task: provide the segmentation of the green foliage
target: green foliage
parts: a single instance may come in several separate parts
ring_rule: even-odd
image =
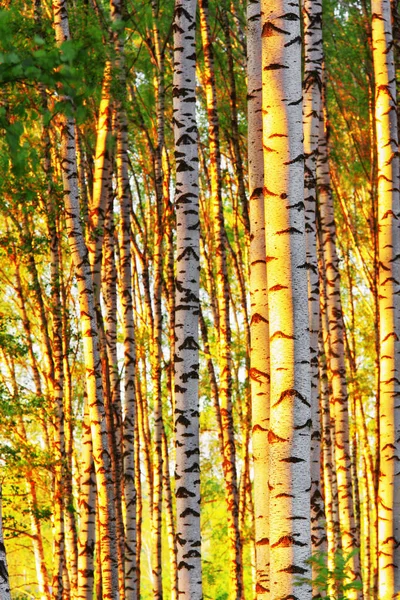
[[[27,355],[28,349],[26,345],[15,333],[15,331],[12,333],[9,332],[9,325],[12,324],[9,319],[6,321],[2,319],[0,314],[0,348],[8,352],[14,357],[22,357]],[[16,320],[17,319],[13,319],[14,325]],[[1,389],[0,391],[0,397],[1,395]]]
[[[320,600],[348,600],[348,592],[362,589],[362,582],[358,580],[353,580],[349,572],[348,565],[353,556],[358,553],[358,549],[349,553],[345,553],[339,550],[334,556],[334,566],[331,570],[328,565],[327,553],[323,552],[317,552],[307,561],[312,567],[314,575],[312,579],[306,578],[299,578],[297,585],[312,585],[313,589],[319,593]]]

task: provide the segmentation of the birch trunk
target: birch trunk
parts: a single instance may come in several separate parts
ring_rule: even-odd
[[[165,431],[163,429],[162,436],[163,468],[163,489],[166,518],[166,524],[169,550],[170,556],[169,560],[170,564],[171,592],[171,600],[178,600],[177,587],[177,560],[176,537],[176,530],[172,499],[172,492],[169,468],[168,443]]]
[[[234,156],[233,167],[235,171],[238,188],[238,192],[241,204],[244,229],[247,236],[249,235],[250,227],[248,202],[246,192],[243,169],[242,155],[240,147],[238,111],[238,105],[234,67],[234,58],[232,48],[232,33],[230,27],[228,15],[229,10],[227,0],[224,0],[221,4],[220,13],[227,57],[227,64],[229,83],[229,95],[231,114],[231,122],[230,133]]]
[[[105,421],[100,354],[93,288],[90,265],[81,225],[80,218],[75,140],[75,124],[73,118],[60,115],[61,141],[61,166],[63,181],[67,233],[73,262],[77,278],[84,354],[86,373],[86,381],[91,427],[93,451],[96,473],[100,529],[100,538],[103,596],[104,600],[119,600],[116,550],[114,502],[114,494],[110,458]],[[70,38],[66,0],[53,0],[54,26],[58,46]]]
[[[398,459],[398,447],[396,437],[395,399],[398,394],[400,381],[398,343],[398,332],[396,326],[396,293],[399,282],[399,227],[398,223],[399,207],[398,170],[399,166],[396,95],[396,90],[393,81],[394,76],[392,22],[390,0],[372,0],[372,39],[375,82],[375,114],[378,176],[378,244],[379,266],[378,280],[380,355],[380,377],[379,438],[380,460],[378,492],[378,557],[379,599],[384,600],[392,599],[398,590],[395,586],[395,573],[400,567],[395,562],[395,548],[396,544],[395,521],[393,510],[395,502],[396,481],[396,466]]]
[[[199,245],[198,166],[196,111],[196,56],[195,52],[196,14],[196,0],[176,0],[174,14],[174,66],[173,89],[173,114],[176,166],[176,190],[175,201],[177,224],[176,293],[175,324],[175,401],[176,485],[177,527],[176,531],[178,574],[178,596],[183,600],[202,600],[202,595],[200,516],[199,394],[198,390],[199,362],[198,326],[199,322],[199,266],[200,250]]]
[[[117,193],[121,215],[119,231],[120,274],[120,293],[122,306],[123,320],[124,352],[124,387],[123,410],[123,470],[124,492],[125,526],[125,600],[136,600],[136,502],[134,453],[135,389],[136,349],[133,315],[131,258],[131,196],[128,171],[128,128],[126,115],[122,103],[118,100],[116,109],[117,148],[116,152],[117,174]],[[115,66],[120,95],[125,98],[125,68],[124,57],[123,0],[111,0],[110,5],[112,22],[116,28],[114,35],[114,45],[117,57]]]
[[[309,599],[311,592],[308,585],[294,586],[299,575],[310,577],[310,570],[306,562],[311,553],[310,520],[310,442],[311,412],[310,339],[309,335],[304,206],[304,166],[302,118],[301,57],[300,16],[298,6],[287,0],[261,0],[262,26],[263,102],[264,196],[265,201],[270,357],[270,396],[271,408],[268,438],[270,446],[269,471],[270,511],[270,600],[286,597]]]
[[[268,312],[268,292],[266,258],[265,213],[263,190],[264,184],[264,172],[262,138],[262,120],[261,7],[259,0],[249,0],[247,8],[247,45],[248,101],[248,138],[250,237],[250,257],[251,331],[250,370],[252,405],[252,435],[254,470],[255,550],[256,558],[256,580],[255,584],[257,600],[269,600],[270,583],[269,578],[269,491],[268,487],[269,457],[268,435],[269,427],[269,391],[270,371]]]
[[[335,557],[340,549],[340,532],[337,505],[337,485],[335,467],[335,448],[331,433],[332,420],[330,414],[330,397],[332,396],[329,383],[326,355],[329,351],[328,328],[326,309],[326,298],[323,259],[320,251],[320,267],[321,279],[320,283],[321,299],[321,309],[320,313],[321,323],[319,339],[319,386],[321,421],[323,472],[322,470],[324,494],[324,501],[326,521],[327,553],[327,565],[330,572],[334,573],[335,563]],[[328,581],[328,592],[332,595],[336,593],[334,581]]]
[[[221,161],[216,89],[214,66],[210,29],[208,19],[208,0],[199,0],[201,36],[204,51],[206,99],[209,128],[210,162],[211,206],[213,218],[213,237],[215,254],[217,297],[219,317],[219,357],[220,375],[219,396],[223,443],[223,466],[225,486],[225,495],[227,506],[228,533],[230,548],[230,599],[235,600],[243,600],[243,577],[242,558],[239,525],[239,503],[237,479],[232,407],[232,366],[229,285],[227,263],[227,240],[224,221],[222,198]]]
[[[340,526],[343,550],[346,555],[359,547],[359,536],[355,526],[354,511],[352,491],[349,439],[348,395],[346,376],[343,317],[340,293],[340,281],[339,266],[336,245],[336,231],[333,206],[328,149],[325,126],[324,94],[320,119],[319,140],[319,152],[317,166],[317,186],[320,214],[321,243],[324,263],[324,270],[326,281],[326,305],[328,329],[328,340],[327,359],[331,390],[332,417],[334,421],[335,460],[338,491],[338,508],[340,519]],[[359,555],[355,554],[349,559],[348,566],[349,575],[353,579],[360,579]],[[350,598],[357,597],[357,593],[353,590],[348,593]]]
[[[153,35],[156,73],[155,80],[156,117],[157,129],[156,145],[154,155],[154,162],[156,203],[153,220],[154,235],[153,258],[154,290],[154,316],[152,338],[152,371],[154,406],[154,413],[153,494],[154,492],[152,519],[153,551],[153,596],[155,600],[162,600],[163,596],[162,575],[162,480],[163,474],[162,439],[163,425],[161,380],[162,362],[162,262],[164,247],[164,191],[163,184],[164,180],[162,158],[164,146],[164,114],[165,110],[164,69],[164,59],[158,27],[158,15],[157,2],[152,0]]]
[[[78,581],[77,600],[92,600],[94,588],[94,559],[96,524],[96,486],[91,433],[89,412],[87,404],[85,402],[82,443],[83,449],[83,458],[81,472],[79,503],[80,527],[78,541]]]
[[[322,37],[322,2],[313,0],[305,0],[303,7],[305,68],[303,87],[303,118],[305,169],[305,191],[306,255],[308,283],[310,336],[311,380],[311,405],[312,421],[311,454],[311,534],[313,552],[323,551],[326,539],[322,522],[325,516],[322,496],[320,489],[320,440],[319,387],[318,380],[319,376],[318,359],[318,333],[320,321],[319,282],[317,252],[316,217],[316,168],[319,134],[319,119],[321,107],[322,67],[323,56]]]

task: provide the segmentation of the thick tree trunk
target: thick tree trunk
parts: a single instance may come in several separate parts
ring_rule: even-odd
[[[268,438],[270,446],[269,475],[270,505],[270,600],[285,597],[308,599],[311,592],[308,585],[294,586],[298,575],[308,577],[311,572],[306,562],[311,553],[310,518],[310,464],[311,410],[310,349],[308,308],[304,206],[304,180],[302,116],[300,18],[298,6],[287,0],[262,0],[263,124],[264,178],[264,197],[266,205],[266,234],[270,355],[270,388],[271,408]]]

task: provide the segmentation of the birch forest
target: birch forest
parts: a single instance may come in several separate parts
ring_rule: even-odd
[[[400,0],[0,0],[0,600],[400,600],[400,164],[397,95],[400,91]]]

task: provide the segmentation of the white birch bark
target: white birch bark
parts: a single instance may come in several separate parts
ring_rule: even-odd
[[[303,120],[305,168],[305,205],[306,257],[308,281],[309,311],[310,345],[312,434],[311,439],[311,534],[313,552],[325,551],[326,536],[323,522],[325,518],[323,500],[320,487],[320,456],[321,426],[319,396],[318,335],[320,320],[320,304],[316,224],[316,168],[319,134],[319,120],[321,108],[322,67],[323,57],[322,34],[322,2],[318,0],[305,0],[303,6],[304,43]]]
[[[97,493],[99,511],[102,582],[103,600],[119,600],[115,529],[114,496],[110,455],[108,446],[103,397],[101,365],[92,276],[81,224],[77,178],[77,167],[75,137],[75,123],[73,118],[60,115],[61,141],[61,167],[63,182],[67,234],[71,253],[77,279],[84,355],[86,371],[86,385],[90,418],[94,460],[96,473]],[[58,46],[70,38],[67,5],[66,0],[54,0],[53,4],[54,26]]]
[[[265,215],[263,188],[264,184],[264,171],[262,137],[262,115],[261,10],[260,0],[249,0],[247,8],[247,62],[248,84],[248,152],[249,174],[250,248],[251,339],[250,369],[252,404],[252,436],[254,471],[255,549],[256,561],[256,579],[255,584],[257,600],[269,599],[269,500],[268,477],[269,448],[268,441],[269,419],[269,386],[270,374],[267,273],[266,259]]]
[[[136,498],[134,452],[136,347],[133,314],[131,253],[131,195],[128,171],[128,125],[123,103],[119,99],[116,103],[116,119],[117,141],[116,155],[117,173],[117,193],[121,214],[119,232],[120,270],[120,277],[119,284],[123,316],[124,358],[123,433],[123,471],[124,493],[123,498],[125,513],[125,596],[126,600],[136,600]],[[125,76],[123,14],[124,5],[123,0],[111,0],[110,5],[112,22],[116,28],[114,34],[114,45],[116,53],[116,73],[118,81],[120,95],[125,96]]]
[[[270,384],[271,411],[268,438],[270,446],[269,473],[270,507],[270,600],[281,598],[309,599],[311,592],[308,585],[297,587],[294,583],[299,576],[310,577],[310,570],[306,562],[311,552],[310,521],[310,454],[311,398],[310,359],[304,206],[304,165],[302,119],[301,42],[299,6],[288,0],[262,0],[263,131],[267,264],[270,355],[271,359]]]
[[[174,60],[173,103],[176,170],[176,191],[175,200],[177,224],[177,258],[175,326],[175,389],[176,491],[177,526],[178,596],[183,600],[202,600],[200,515],[199,400],[198,395],[199,361],[198,327],[199,323],[199,263],[200,253],[199,244],[198,165],[195,85],[196,53],[195,39],[196,27],[196,0],[176,0],[174,15]]]
[[[396,542],[397,543],[395,527],[398,523],[394,511],[395,506],[399,507],[398,466],[398,441],[396,437],[396,406],[399,394],[399,375],[398,326],[396,322],[396,308],[399,312],[399,302],[397,298],[399,281],[399,202],[398,173],[399,169],[395,74],[393,55],[392,21],[390,0],[372,0],[372,40],[375,81],[375,117],[377,152],[378,182],[378,246],[379,264],[378,287],[379,309],[380,361],[379,447],[378,520],[378,560],[379,600],[388,600],[394,598],[397,591],[395,584],[396,573],[400,568],[395,559]]]

